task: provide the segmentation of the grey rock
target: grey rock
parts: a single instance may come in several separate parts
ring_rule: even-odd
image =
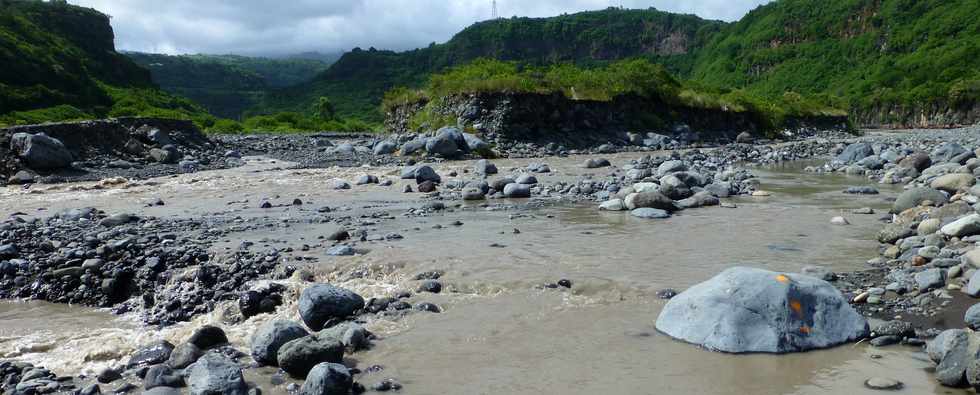
[[[528,174],[522,174],[514,181],[519,184],[530,185],[534,185],[538,184],[538,181],[536,177],[532,175]]]
[[[182,376],[176,373],[170,366],[164,364],[152,366],[148,369],[144,378],[144,388],[148,390],[157,387],[169,387],[176,388],[183,387],[185,383]]]
[[[318,284],[307,288],[302,292],[299,301],[299,312],[304,322],[311,329],[315,331],[321,330],[325,324],[333,320],[347,318],[364,307],[364,299],[359,295],[349,290],[326,284]]]
[[[914,280],[916,283],[919,290],[924,292],[936,288],[942,288],[945,284],[945,274],[944,269],[934,268],[925,270],[914,275]]]
[[[342,363],[345,346],[340,341],[329,337],[321,338],[316,335],[312,335],[290,341],[281,347],[278,354],[278,366],[295,378],[305,378],[313,367],[323,362]]]
[[[329,248],[325,253],[329,256],[351,256],[356,255],[356,250],[351,247],[347,245],[340,245]]]
[[[128,369],[159,364],[165,362],[169,359],[174,347],[172,344],[166,341],[158,341],[136,351],[131,357],[127,365]]]
[[[385,140],[380,142],[375,145],[373,151],[374,155],[388,155],[392,154],[397,151],[398,147],[396,143],[391,141]]]
[[[944,337],[943,342],[941,356],[940,360],[935,372],[936,378],[942,385],[952,387],[959,387],[966,383],[966,378],[965,376],[968,365],[971,361],[976,359],[977,355],[970,355],[969,336],[965,331],[960,333]],[[938,336],[934,341],[939,340]]]
[[[662,177],[668,174],[674,173],[676,172],[687,171],[688,169],[687,165],[683,161],[677,160],[671,160],[663,163],[658,167],[657,174],[658,177]]]
[[[856,186],[854,187],[850,187],[845,190],[844,193],[849,194],[876,195],[879,194],[879,191],[873,187],[867,186]]]
[[[15,133],[11,138],[11,150],[15,152],[18,156],[22,158],[28,167],[38,170],[54,170],[69,167],[73,161],[73,157],[71,153],[60,140],[48,136],[42,133],[32,135],[25,133]]]
[[[232,360],[220,353],[207,353],[196,362],[188,367],[186,372],[190,395],[244,395],[248,394],[248,388],[242,375],[241,368]]]
[[[460,149],[454,136],[451,131],[444,131],[439,133],[434,137],[427,139],[425,146],[426,152],[432,155],[437,155],[449,158],[457,156],[460,151]]]
[[[106,227],[114,227],[138,221],[139,219],[138,217],[132,214],[124,213],[120,213],[107,217],[100,221],[100,225]]]
[[[893,205],[891,212],[897,214],[914,207],[919,206],[922,202],[931,201],[936,205],[942,205],[948,202],[948,199],[944,193],[932,188],[921,187],[908,190],[899,195]]]
[[[737,267],[726,270],[711,280],[694,286],[670,300],[661,313],[656,323],[657,329],[672,337],[719,351],[735,353],[752,352],[781,353],[796,352],[830,347],[865,337],[869,331],[867,322],[830,283],[809,276],[794,274],[784,274],[758,269]]]
[[[287,342],[304,337],[310,334],[299,324],[295,322],[286,320],[274,320],[266,323],[259,328],[253,335],[251,341],[251,355],[255,361],[265,364],[278,364],[278,351]]]
[[[346,395],[350,393],[353,382],[349,371],[344,365],[333,363],[322,363],[315,366],[309,373],[305,382],[298,393],[301,395]]]
[[[594,158],[589,158],[582,166],[588,169],[595,169],[607,167],[611,166],[610,162],[603,158],[596,159]]]
[[[980,328],[980,302],[970,307],[965,314],[964,318],[964,322],[970,327],[975,329]]]
[[[676,211],[678,208],[670,198],[659,192],[653,191],[648,191],[627,196],[626,202],[627,208],[631,209],[644,208],[654,208],[664,210],[670,212]]]
[[[846,164],[854,163],[870,156],[874,155],[874,151],[870,143],[860,142],[862,143],[855,143],[848,146],[835,158],[835,162]]]
[[[171,352],[166,364],[175,369],[183,369],[189,366],[198,360],[202,356],[204,355],[205,351],[190,343],[183,343]]]
[[[427,181],[435,183],[441,183],[441,177],[429,166],[422,165],[424,166],[419,166],[414,169],[414,178],[417,184],[420,184]]]
[[[490,149],[490,145],[481,139],[477,136],[473,134],[467,133],[463,133],[464,140],[466,144],[468,150],[476,152],[483,152]]]
[[[526,184],[510,183],[505,186],[503,190],[504,196],[508,198],[527,198],[531,197],[531,186]]]
[[[971,276],[968,282],[967,286],[964,290],[965,293],[971,296],[976,297],[980,297],[980,269]]]
[[[635,217],[639,218],[648,219],[661,219],[670,218],[671,214],[664,210],[657,209],[653,208],[638,208],[631,211],[630,214]]]
[[[487,159],[482,159],[477,161],[474,167],[475,173],[479,175],[490,175],[497,174],[498,170],[496,166]]]
[[[403,144],[401,148],[401,155],[407,156],[415,154],[425,149],[426,142],[423,140],[412,140]]]
[[[980,234],[980,214],[973,214],[961,218],[940,228],[940,230],[944,235],[952,237],[965,237]]]

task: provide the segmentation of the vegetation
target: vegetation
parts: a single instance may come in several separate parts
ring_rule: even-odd
[[[108,116],[136,115],[177,117],[194,120],[206,128],[214,118],[189,101],[168,95],[158,90],[151,80],[149,72],[114,50],[113,33],[107,16],[94,10],[70,5],[63,1],[44,2],[36,0],[0,0],[0,81],[0,124],[17,124],[72,120]]]
[[[355,49],[346,54],[327,70],[308,83],[270,93],[254,111],[259,112],[293,111],[306,108],[321,95],[333,98],[339,115],[377,122],[383,117],[378,109],[386,92],[398,86],[417,88],[426,83],[431,74],[442,72],[453,66],[469,63],[479,58],[490,58],[538,66],[559,63],[570,63],[583,66],[595,66],[630,57],[643,56],[662,62],[671,70],[694,61],[690,49],[697,47],[722,26],[721,22],[703,20],[695,16],[672,14],[655,10],[624,10],[612,8],[606,10],[586,12],[547,18],[514,18],[480,22],[462,31],[445,44],[432,44],[425,48],[400,53],[373,49]]]
[[[963,105],[977,104],[980,66],[980,2],[969,0],[836,0],[817,3],[805,0],[780,0],[757,9],[736,23],[722,28],[699,53],[690,77],[710,85],[741,87],[753,93],[769,97],[780,95],[788,89],[804,94],[838,98],[842,104],[856,111],[868,111],[879,106],[909,106],[926,104]]]
[[[387,112],[398,106],[416,103],[426,105],[409,123],[412,128],[425,124],[436,126],[456,123],[456,119],[438,113],[435,108],[440,101],[453,95],[479,93],[524,93],[548,95],[559,94],[574,100],[608,101],[627,96],[638,97],[669,106],[718,110],[747,113],[761,122],[762,126],[770,130],[785,126],[787,121],[795,118],[826,115],[845,116],[845,112],[792,92],[771,98],[754,95],[743,90],[726,90],[714,89],[695,83],[683,83],[669,74],[664,67],[645,59],[633,59],[615,62],[603,67],[583,68],[568,64],[545,66],[528,66],[517,63],[486,59],[479,59],[470,64],[453,68],[444,73],[433,75],[423,89],[395,88],[384,96],[383,109]]]
[[[140,65],[150,70],[154,82],[167,92],[190,98],[218,116],[238,119],[250,108],[258,104],[266,91],[270,89],[281,88],[307,82],[320,72],[324,71],[329,65],[320,60],[300,58],[286,58],[280,59],[247,57],[232,55],[184,55],[176,56],[130,52],[125,54]]]
[[[429,76],[480,58],[494,58],[531,66],[567,63],[586,68],[599,67],[621,59],[644,58],[660,64],[679,78],[708,90],[737,89],[769,101],[783,101],[785,92],[797,92],[809,101],[863,113],[882,107],[928,105],[970,107],[980,102],[980,17],[980,2],[973,0],[833,0],[818,2],[807,0],[778,0],[751,12],[737,22],[729,24],[651,10],[610,9],[548,18],[518,18],[480,22],[466,29],[446,43],[401,53],[371,50],[353,50],[310,83],[269,94],[257,110],[264,111],[304,108],[321,95],[331,95],[340,114],[375,120],[381,116],[377,109],[386,92],[397,86],[417,89],[429,83]]]

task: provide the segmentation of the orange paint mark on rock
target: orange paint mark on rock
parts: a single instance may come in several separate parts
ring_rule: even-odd
[[[811,333],[811,328],[806,325],[804,325],[800,328],[800,332],[807,335]]]
[[[802,306],[800,302],[796,300],[791,300],[790,303],[790,308],[798,315],[802,316]]]
[[[789,283],[790,279],[786,276],[781,274],[776,276],[776,280],[781,283]]]

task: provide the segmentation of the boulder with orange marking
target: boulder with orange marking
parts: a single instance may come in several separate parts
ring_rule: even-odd
[[[869,333],[868,323],[848,302],[836,288],[826,281],[800,274],[786,274],[745,267],[734,267],[705,282],[694,286],[669,301],[656,322],[656,328],[669,336],[713,350],[732,353],[789,353],[825,348],[865,338]]]

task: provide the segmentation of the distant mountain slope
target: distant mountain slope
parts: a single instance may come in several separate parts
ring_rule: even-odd
[[[937,126],[980,122],[980,0],[779,0],[757,8],[735,23],[709,22],[690,15],[678,15],[652,10],[630,10],[612,9],[546,18],[518,18],[481,22],[467,28],[445,43],[405,52],[353,50],[311,82],[271,93],[254,111],[261,112],[302,109],[321,96],[330,97],[342,115],[377,120],[381,115],[377,108],[385,92],[395,86],[419,87],[434,73],[484,57],[536,65],[563,62],[588,66],[631,57],[643,57],[660,63],[681,78],[720,90],[739,89],[775,99],[787,92],[796,92],[851,111],[855,119],[864,125]]]
[[[98,117],[103,116],[147,115],[186,118],[203,123],[211,122],[211,116],[189,101],[163,93],[153,84],[150,72],[114,50],[114,34],[107,16],[95,10],[69,5],[63,0],[44,2],[37,0],[1,0],[0,5],[0,106],[0,124],[24,123]]]
[[[945,119],[975,111],[980,87],[980,0],[831,0],[818,2],[809,0],[780,0],[754,10],[736,23],[722,28],[699,53],[691,77],[714,86],[744,87],[751,92],[772,96],[788,91],[811,95],[823,95],[828,100],[850,109],[863,123],[906,124],[913,126],[930,117],[936,125],[943,125]]]
[[[326,69],[329,65],[319,60],[296,58],[258,58],[230,55],[188,55],[172,56],[168,55],[128,52],[125,54],[137,63],[151,71],[153,80],[163,89],[169,92],[190,98],[203,106],[216,115],[228,118],[239,118],[246,109],[256,104],[267,89],[281,88],[310,81],[315,76]]]
[[[483,57],[539,64],[570,62],[587,65],[638,56],[650,57],[664,62],[672,70],[688,71],[692,66],[692,48],[700,47],[724,23],[704,20],[695,16],[672,14],[655,10],[624,10],[611,8],[606,10],[579,13],[548,18],[514,18],[480,22],[462,31],[445,44],[433,44],[425,48],[404,52],[355,49],[342,57],[332,66],[309,83],[274,92],[255,110],[262,112],[304,109],[319,96],[327,96],[335,103],[339,114],[377,121],[381,118],[379,108],[384,92],[396,86],[418,86],[431,74]]]

